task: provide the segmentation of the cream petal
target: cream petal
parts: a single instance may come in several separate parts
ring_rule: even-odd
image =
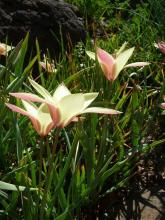
[[[150,64],[149,62],[134,62],[136,63],[131,63],[127,65],[124,66],[124,68],[131,67],[143,67],[147,65],[151,65]]]
[[[165,109],[165,103],[161,103],[160,106],[162,109]]]
[[[128,43],[129,42],[124,42],[122,46],[120,48],[116,53],[116,57],[118,57],[120,53],[121,53],[125,50],[126,46]]]
[[[51,94],[43,87],[37,83],[33,80],[32,81],[29,77],[29,80],[31,84],[38,93],[45,98],[45,99],[50,100],[52,99]]]
[[[54,103],[58,102],[64,97],[71,94],[71,93],[67,87],[63,84],[63,83],[59,85],[55,91],[53,95],[53,100],[56,102]]]
[[[95,60],[95,58],[96,56],[94,52],[90,51],[86,51],[86,53],[91,59]]]
[[[120,53],[116,59],[115,70],[115,80],[119,74],[124,67],[131,56],[134,50],[134,47],[131,48],[124,51],[125,52]]]
[[[62,126],[64,127],[68,122],[69,121],[75,116],[79,115],[84,110],[84,106],[85,100],[83,94],[74,94],[66,96],[59,102],[58,107],[60,114],[60,121],[59,126],[63,125]]]
[[[109,115],[114,114],[121,114],[122,112],[112,109],[99,107],[91,107],[86,109],[81,113],[92,113],[107,114],[111,114]]]
[[[83,94],[84,98],[85,98],[84,109],[90,105],[96,98],[98,95],[98,93],[94,92],[96,93],[87,93]]]
[[[37,117],[39,122],[40,122],[40,132],[41,136],[43,136],[47,135],[54,126],[54,122],[53,122],[49,112],[46,112],[49,110],[45,108],[49,108],[46,106],[42,105],[38,112],[38,113]]]
[[[23,100],[22,101],[23,105],[26,110],[32,115],[35,117],[37,116],[38,112],[38,108],[32,103],[27,102]]]

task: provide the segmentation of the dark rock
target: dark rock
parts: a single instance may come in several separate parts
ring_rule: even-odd
[[[8,42],[11,43],[11,42],[15,45],[22,39],[26,36],[27,32],[31,33],[30,34],[30,42],[35,48],[35,40],[37,36],[42,51],[44,51],[48,48],[54,55],[59,52],[60,45],[59,40],[62,38],[66,45],[68,44],[68,40],[74,44],[76,42],[81,40],[84,41],[86,33],[83,27],[83,23],[81,18],[79,18],[78,12],[77,8],[71,5],[60,0],[0,0],[0,42],[5,41],[6,36],[8,38]],[[62,37],[60,36],[62,32]]]

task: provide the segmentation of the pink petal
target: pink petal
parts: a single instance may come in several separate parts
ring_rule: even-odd
[[[165,54],[165,44],[159,43],[158,42],[158,46],[161,51],[161,52]]]
[[[39,102],[44,103],[47,101],[44,99],[39,97],[39,96],[29,93],[8,93],[11,95],[17,98],[19,98],[23,100],[35,102]]]
[[[17,112],[21,114],[29,117],[34,127],[38,134],[40,134],[40,129],[41,127],[39,122],[37,118],[36,118],[28,112],[14,105],[7,103],[6,102],[6,106],[12,110],[12,111]]]
[[[142,67],[146,66],[150,64],[149,62],[134,62],[136,63],[131,63],[127,65],[126,64],[124,68],[131,67]]]
[[[48,72],[53,72],[53,67],[50,63],[46,62],[41,62],[40,60],[39,64],[43,67],[42,68]]]
[[[97,48],[96,52],[98,60],[98,61],[100,64],[103,71],[103,72],[109,81],[110,80],[114,80],[114,68],[115,60],[112,55],[111,55],[105,51],[100,48]]]
[[[29,117],[30,116],[31,117],[35,117],[28,112],[24,110],[23,109],[16,106],[12,104],[6,103],[5,104],[6,106],[12,110],[12,111],[17,112],[23,115],[25,115]]]
[[[55,107],[55,105],[50,103],[50,102],[47,103],[49,110],[50,114],[55,126],[58,126],[60,121],[60,114],[59,110]]]

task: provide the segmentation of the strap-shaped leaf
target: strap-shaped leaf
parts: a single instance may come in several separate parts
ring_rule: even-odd
[[[27,187],[21,186],[17,186],[13,184],[8,183],[1,181],[0,182],[0,189],[4,190],[17,191],[25,191],[23,190],[27,189]],[[34,191],[39,189],[38,188],[29,188],[30,191]]]

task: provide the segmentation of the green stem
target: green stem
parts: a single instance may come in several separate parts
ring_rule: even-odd
[[[39,152],[39,189],[41,189],[42,185],[42,163],[43,151],[44,141],[43,137],[40,137],[39,144],[40,151]]]
[[[56,188],[55,187],[55,192],[57,192],[62,185],[62,184],[64,181],[64,179],[69,168],[71,163],[72,158],[76,148],[78,139],[79,138],[78,133],[76,133],[74,139],[73,143],[69,152],[68,157],[67,156],[66,162],[63,169],[61,173],[61,175],[59,179],[59,181]]]
[[[54,157],[55,159],[56,148],[58,141],[59,135],[61,130],[59,127],[56,131],[56,133],[55,138],[53,143],[52,154],[51,154],[48,166],[48,171],[46,177],[44,193],[41,204],[40,219],[41,220],[45,220],[44,215],[44,208],[47,200],[48,194],[49,191],[51,186],[52,181],[52,177],[53,167],[54,169],[53,165]],[[47,142],[47,147],[49,147],[49,145]]]

